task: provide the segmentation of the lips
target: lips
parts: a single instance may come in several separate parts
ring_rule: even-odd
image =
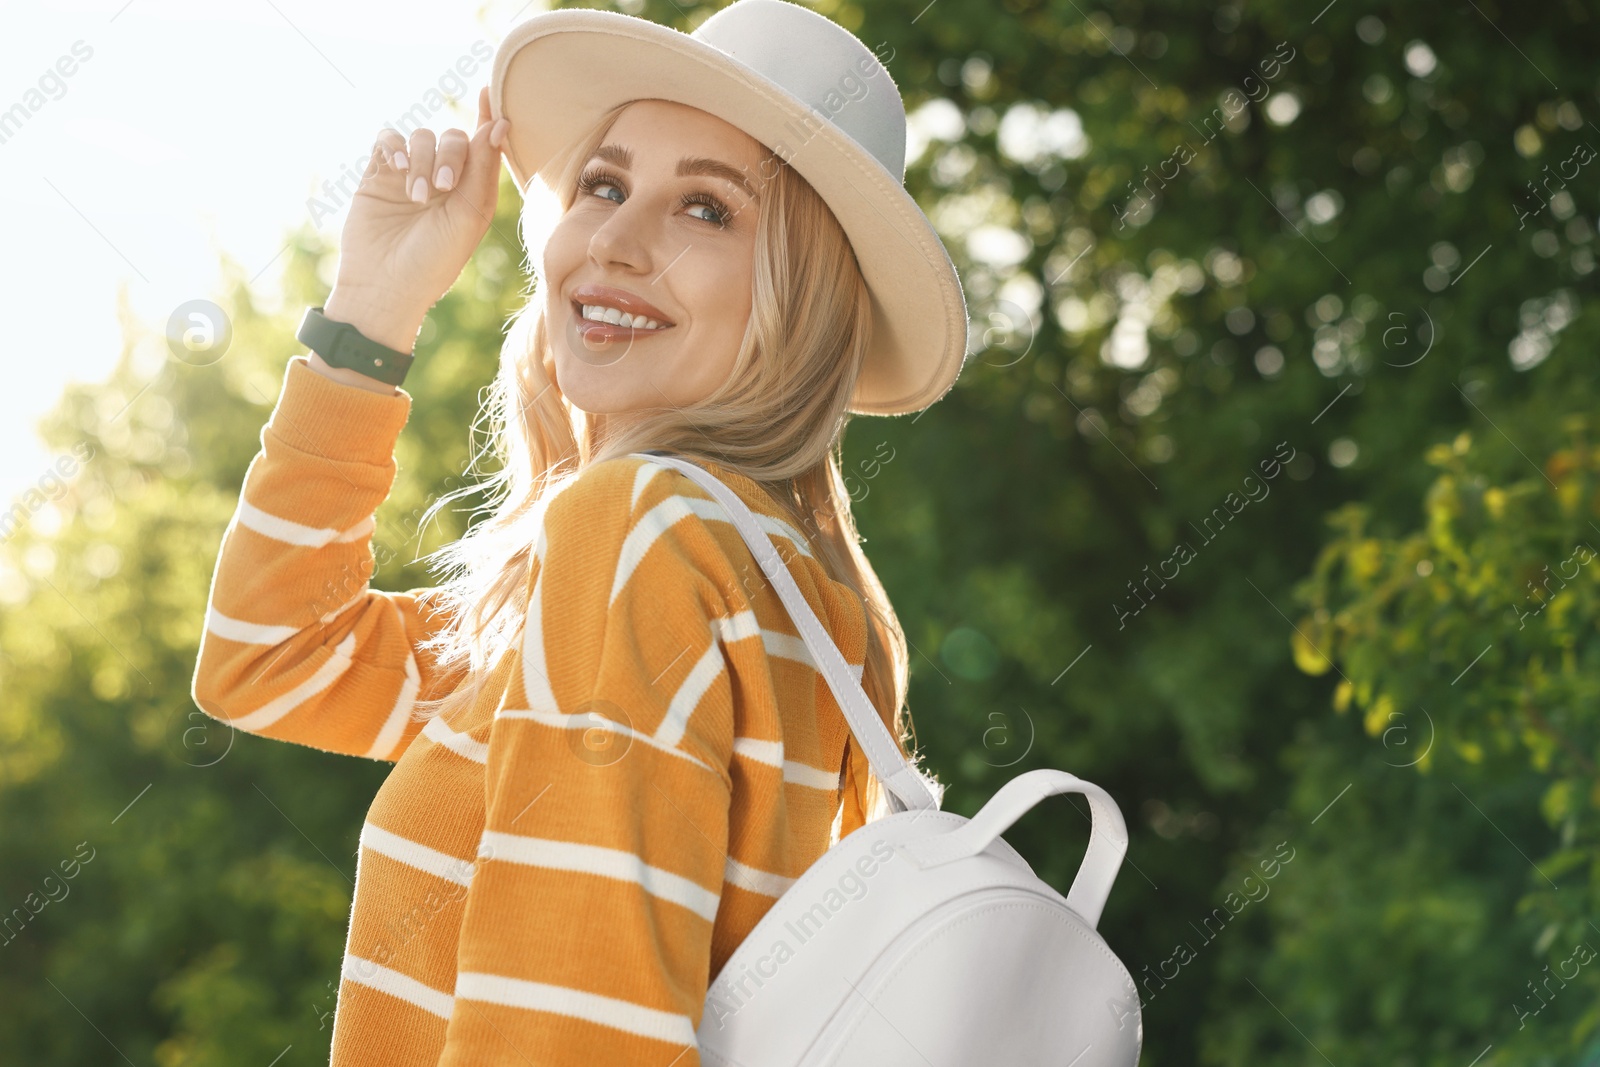
[[[675,325],[665,314],[653,305],[634,294],[619,288],[595,284],[583,284],[572,290],[569,303],[572,309],[574,324],[581,337],[589,341],[604,341],[623,338],[634,339],[664,332]],[[650,319],[660,324],[658,329],[646,329],[594,321],[583,318],[583,308],[587,305],[601,305],[618,310],[634,318]]]

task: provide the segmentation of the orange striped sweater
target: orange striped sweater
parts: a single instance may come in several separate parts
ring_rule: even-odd
[[[326,379],[294,356],[222,541],[191,689],[198,706],[241,731],[395,763],[364,819],[332,1041],[333,1067],[364,1065],[647,1064],[698,1067],[695,1035],[710,979],[781,893],[836,840],[862,824],[860,783],[839,773],[848,744],[852,769],[866,764],[780,600],[719,505],[679,471],[633,456],[592,465],[547,495],[529,582],[528,624],[476,707],[453,722],[412,720],[413,700],[442,695],[440,673],[418,644],[446,621],[421,595],[371,590],[373,517],[395,478],[394,444],[409,415],[411,395],[371,393]],[[860,677],[866,646],[865,609],[850,588],[833,580],[758,482],[711,464],[773,533],[795,581]]]

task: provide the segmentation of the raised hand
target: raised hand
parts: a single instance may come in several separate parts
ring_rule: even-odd
[[[451,128],[436,136],[431,129],[419,128],[408,139],[391,127],[380,131],[343,228],[336,282],[324,311],[329,318],[352,323],[372,340],[408,352],[427,312],[455,281],[489,227],[496,209],[501,152],[510,122],[491,122],[488,87],[480,90],[479,125],[470,138],[462,129]]]

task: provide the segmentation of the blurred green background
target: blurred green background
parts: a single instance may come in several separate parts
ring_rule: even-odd
[[[884,57],[914,118],[908,185],[944,235],[967,284],[976,352],[955,391],[918,418],[857,420],[844,444],[858,517],[913,647],[911,703],[919,743],[964,815],[1024,769],[1062,767],[1108,788],[1127,817],[1132,844],[1100,928],[1144,993],[1145,1065],[1600,1064],[1600,564],[1594,232],[1600,201],[1600,36],[1589,4],[1251,4],[916,1],[816,4]],[[52,450],[86,457],[52,502],[14,501],[0,554],[0,1053],[6,1064],[324,1064],[362,814],[388,766],[229,733],[193,707],[188,692],[215,553],[290,355],[299,307],[322,302],[336,253],[309,225],[295,239],[286,316],[263,315],[241,269],[217,300],[235,329],[224,359],[142,374],[130,355],[108,383],[70,389],[45,429]],[[432,584],[414,559],[465,530],[465,509],[418,531],[419,509],[461,480],[478,400],[526,276],[508,177],[494,229],[423,332],[395,493],[379,516],[377,588]],[[1047,800],[1007,836],[1064,893],[1088,838],[1085,804]],[[689,30],[716,6],[649,1],[620,9]],[[127,349],[159,328],[129,321]]]

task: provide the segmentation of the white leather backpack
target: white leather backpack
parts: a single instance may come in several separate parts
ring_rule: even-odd
[[[1127,834],[1118,806],[1102,788],[1061,770],[1037,769],[1008,781],[971,820],[938,810],[936,797],[918,771],[901,757],[892,737],[746,504],[709,471],[678,456],[635,453],[681,470],[723,505],[789,611],[889,797],[892,813],[865,824],[822,855],[769,909],[710,984],[696,1039],[706,1067],[1133,1067],[1142,1047],[1142,1021],[1137,986],[1095,928],[1126,851]],[[1091,843],[1065,899],[999,836],[1045,797],[1071,792],[1084,794],[1092,811]]]

